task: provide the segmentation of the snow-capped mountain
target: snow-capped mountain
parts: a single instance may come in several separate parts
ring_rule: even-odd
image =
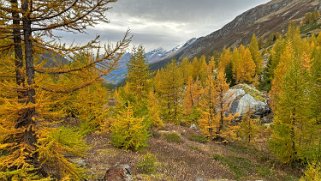
[[[158,48],[158,49],[153,50],[149,52],[145,53],[145,57],[147,61],[149,64],[152,63],[156,62],[167,56],[168,52],[169,51],[167,51],[162,48]]]
[[[197,39],[193,38],[182,45],[179,45],[168,51],[163,49],[164,48],[158,48],[146,53],[145,54],[145,58],[148,63],[149,64],[153,64],[162,60],[172,55],[181,49],[187,46],[192,43]],[[118,64],[118,67],[114,70],[108,75],[105,78],[108,82],[114,84],[118,84],[123,81],[126,77],[127,73],[127,63],[129,62],[131,55],[132,54],[128,52],[123,55]]]

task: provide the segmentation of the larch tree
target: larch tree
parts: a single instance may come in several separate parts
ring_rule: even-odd
[[[266,85],[266,89],[269,90],[271,89],[271,85],[274,77],[274,72],[279,62],[281,54],[284,49],[285,45],[285,40],[283,39],[277,39],[270,51],[270,55],[268,63],[266,68],[264,77],[264,81]]]
[[[208,135],[212,138],[216,138],[218,139],[222,138],[221,133],[224,128],[224,122],[228,119],[225,114],[228,108],[224,100],[224,97],[229,88],[229,86],[226,80],[225,73],[224,69],[216,68],[216,64],[214,58],[212,58],[208,65],[207,72],[208,77],[207,78],[206,83],[203,89],[204,89],[201,96],[201,100],[200,105],[202,112],[202,116],[200,120],[200,125],[203,129],[203,132]]]
[[[134,116],[133,109],[131,105],[129,104],[125,109],[121,110],[120,114],[117,116],[116,120],[112,123],[111,130],[111,140],[113,145],[120,148],[123,148],[131,150],[136,151],[147,146],[147,143],[149,135],[148,128],[145,126],[143,118],[139,118]]]
[[[137,49],[137,51],[134,47],[129,63],[128,64],[128,73],[126,83],[128,84],[130,93],[135,96],[138,100],[140,100],[147,97],[148,93],[149,86],[148,83],[150,77],[149,68],[144,56],[144,49],[141,45]]]
[[[193,78],[193,67],[189,59],[185,58],[181,61],[181,62],[179,67],[181,72],[182,72],[184,81],[184,84],[187,84],[189,77],[192,76]]]
[[[218,120],[219,114],[218,116],[217,109],[218,95],[217,86],[215,81],[215,77],[214,73],[215,69],[215,61],[210,61],[207,70],[207,77],[204,88],[200,103],[201,112],[201,116],[199,120],[199,125],[203,133],[204,134],[210,137],[211,140],[212,139],[216,136],[214,134],[216,129],[218,128]]]
[[[256,72],[255,68],[256,66],[252,58],[252,56],[250,50],[246,47],[242,45],[241,44],[239,48],[235,48],[233,52],[232,64],[233,68],[232,68],[235,80],[236,80],[236,83],[255,83],[256,80],[255,79]]]
[[[58,42],[59,38],[54,34],[59,31],[84,33],[88,26],[93,26],[100,22],[109,22],[104,13],[109,9],[110,4],[116,0],[99,0],[95,1],[85,0],[59,0],[53,1],[31,0],[0,0],[0,18],[5,22],[0,25],[1,32],[0,38],[9,40],[0,47],[0,52],[12,52],[11,60],[14,64],[14,74],[7,74],[15,77],[15,85],[9,88],[16,94],[16,98],[7,99],[2,97],[5,102],[1,111],[0,130],[5,130],[0,140],[0,150],[6,154],[0,156],[0,177],[4,179],[18,179],[28,180],[52,177],[59,179],[69,178],[78,180],[82,177],[69,160],[63,156],[69,149],[55,143],[50,140],[55,138],[54,133],[49,131],[60,121],[42,119],[42,115],[45,114],[43,102],[46,97],[46,92],[51,94],[70,93],[91,85],[99,80],[113,69],[130,41],[126,33],[124,39],[117,43],[114,47],[110,46],[100,47],[98,37],[84,45],[65,45]],[[61,55],[72,62],[77,62],[77,55],[103,48],[105,52],[101,55],[86,57],[90,58],[87,63],[78,66],[72,63],[66,65],[49,67],[37,60],[39,55],[45,52],[52,52]],[[76,73],[97,67],[98,74],[94,77],[90,76],[86,79],[82,79],[68,87],[63,87],[54,83],[50,84],[40,78]],[[58,173],[52,174],[50,170],[56,164]]]
[[[197,72],[198,72],[197,75],[198,73],[197,79],[199,79],[203,85],[207,78],[207,66],[206,57],[203,55],[202,55],[199,60],[199,64]]]
[[[220,56],[219,60],[218,69],[219,72],[225,72],[226,78],[227,78],[227,82],[229,82],[229,84],[233,85],[235,84],[235,80],[233,79],[232,62],[232,51],[231,53],[230,49],[224,49]]]
[[[251,118],[251,113],[249,112],[248,114],[244,115],[244,116],[241,123],[239,124],[239,128],[238,133],[239,131],[239,136],[241,137],[241,141],[242,140],[249,144],[250,144],[251,142],[252,144],[260,130],[259,129],[259,124],[258,120],[254,119]]]
[[[194,82],[192,76],[190,76],[185,87],[185,90],[183,100],[183,112],[185,116],[188,120],[193,122],[197,119],[199,115],[197,110],[202,92],[202,89],[200,81],[197,80],[195,81]]]
[[[314,128],[315,132],[311,134],[313,136],[311,140],[313,140],[314,144],[314,161],[316,162],[320,162],[321,160],[321,140],[319,135],[321,134],[321,104],[319,100],[321,93],[321,46],[317,45],[312,53],[312,57],[310,73],[311,79],[311,95],[310,100],[312,103],[312,115],[311,115],[315,121]],[[317,36],[321,36],[320,34]]]
[[[192,75],[194,80],[196,80],[198,77],[200,66],[199,60],[198,57],[194,57],[191,62],[193,69],[193,74]]]
[[[127,66],[128,66],[128,72],[126,81],[126,85],[124,87],[125,91],[124,98],[129,102],[130,102],[133,107],[135,117],[136,116],[141,117],[147,114],[148,114],[148,110],[147,106],[148,104],[148,100],[147,100],[150,87],[150,76],[149,67],[145,59],[144,47],[140,46],[137,48],[133,48],[130,59]]]
[[[273,100],[274,110],[274,125],[271,139],[270,143],[272,151],[276,155],[283,161],[289,163],[293,163],[300,159],[300,154],[303,148],[302,140],[308,135],[306,131],[312,124],[310,116],[310,107],[308,97],[306,96],[306,92],[309,85],[307,85],[308,81],[304,77],[300,75],[304,73],[301,69],[297,60],[296,61],[292,61],[292,65],[288,65],[288,69],[285,73],[283,80],[283,85],[281,85],[278,94],[277,100]]]
[[[228,107],[226,103],[224,98],[225,98],[226,93],[229,89],[229,85],[228,84],[225,76],[225,72],[222,70],[218,70],[216,77],[216,81],[215,79],[217,90],[218,95],[217,102],[217,111],[219,115],[219,121],[216,132],[217,135],[220,135],[221,131],[224,127],[224,123],[226,119],[225,113],[228,111]]]
[[[155,90],[157,93],[162,106],[162,116],[164,121],[174,122],[175,123],[179,123],[182,113],[182,107],[181,103],[183,92],[183,83],[184,83],[182,74],[183,73],[179,72],[178,66],[174,60],[169,64],[162,70],[157,72],[156,76],[155,77],[155,82],[156,86]]]
[[[319,101],[319,99],[321,96],[321,47],[319,46],[317,47],[316,47],[314,52],[313,53],[313,59],[311,71],[312,80],[313,88],[311,100],[313,101],[314,105],[313,104],[314,111],[314,115],[318,123],[321,123],[321,112],[318,110],[321,110],[321,101]]]
[[[252,58],[250,50],[247,48],[245,48],[244,51],[240,51],[242,58],[242,62],[241,66],[244,67],[240,69],[243,69],[242,74],[241,74],[239,82],[246,83],[256,83],[256,67],[255,63]],[[244,50],[242,49],[240,48],[240,50]]]
[[[270,140],[270,149],[281,161],[292,164],[306,160],[310,161],[320,156],[320,151],[316,151],[320,148],[320,138],[315,134],[318,134],[318,128],[315,117],[313,115],[313,104],[311,100],[311,95],[313,87],[311,75],[311,66],[314,64],[308,65],[311,63],[309,52],[311,51],[305,46],[309,46],[306,41],[301,39],[298,29],[290,27],[287,36],[285,48],[280,57],[279,64],[275,70],[274,79],[272,83],[272,88],[270,94],[272,102],[272,109],[274,113],[274,123]]]
[[[272,110],[274,107],[274,102],[277,102],[279,94],[277,94],[281,91],[281,87],[284,82],[284,76],[289,66],[294,58],[294,51],[292,40],[288,40],[284,45],[283,44],[281,49],[279,42],[275,44],[275,49],[276,51],[274,56],[273,56],[271,61],[276,62],[272,64],[274,68],[272,68],[272,66],[270,71],[273,71],[273,78],[271,84],[271,91],[269,92],[271,99],[271,103]],[[283,41],[279,40],[281,44],[281,42]],[[272,50],[272,52],[274,48],[273,46]]]
[[[149,119],[151,119],[152,126],[157,128],[161,128],[164,127],[164,123],[162,119],[161,118],[161,107],[159,102],[160,102],[157,98],[154,92],[152,91],[150,91],[148,97],[148,105]]]
[[[241,58],[240,53],[238,48],[234,48],[232,54],[232,58],[231,62],[232,66],[233,79],[235,83],[236,84],[237,84],[240,78],[241,71],[240,67],[241,69]]]
[[[256,66],[256,75],[258,75],[258,76],[262,73],[263,69],[263,59],[261,55],[259,45],[255,34],[253,34],[251,40],[250,45],[249,43],[249,47],[250,53],[251,51],[252,58]]]

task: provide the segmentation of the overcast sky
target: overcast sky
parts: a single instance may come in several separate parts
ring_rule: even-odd
[[[161,47],[168,50],[176,46],[184,43],[191,38],[205,36],[220,28],[232,20],[238,15],[249,9],[261,4],[268,2],[268,0],[118,0],[118,2],[111,4],[113,8],[106,13],[111,23],[105,24],[100,24],[93,28],[89,28],[86,35],[74,35],[64,36],[63,40],[68,43],[73,42],[79,43],[87,41],[97,35],[101,35],[101,41],[106,43],[110,42],[112,43],[122,38],[122,36],[127,29],[131,29],[131,33],[134,37],[131,45],[143,45],[147,51]]]

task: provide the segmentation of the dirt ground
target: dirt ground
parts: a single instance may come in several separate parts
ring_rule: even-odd
[[[212,142],[203,143],[191,140],[189,135],[198,135],[198,132],[189,128],[179,126],[169,125],[164,130],[156,131],[152,135],[147,148],[139,152],[135,152],[118,149],[112,146],[107,135],[103,135],[95,134],[88,136],[87,140],[91,148],[89,153],[84,160],[90,173],[90,180],[99,180],[103,177],[107,169],[118,163],[123,164],[123,163],[130,164],[132,168],[132,172],[134,180],[164,180],[187,181],[193,181],[222,180],[226,181],[233,180],[262,180],[266,181],[289,180],[296,180],[297,178],[291,174],[292,171],[285,168],[270,161],[266,154],[240,144],[231,144],[225,145]],[[155,155],[159,163],[155,175],[142,175],[137,169],[137,163],[140,157],[147,153],[151,153]],[[177,134],[180,138],[180,142],[173,142],[166,139],[166,134]]]

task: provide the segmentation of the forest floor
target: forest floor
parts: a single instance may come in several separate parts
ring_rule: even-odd
[[[253,147],[238,143],[230,143],[226,145],[213,142],[208,142],[195,130],[181,126],[167,125],[163,130],[155,131],[151,137],[148,148],[138,152],[127,151],[113,147],[110,142],[109,138],[105,135],[93,134],[87,137],[87,142],[91,145],[91,149],[85,159],[86,166],[91,174],[90,180],[98,180],[103,178],[107,169],[118,163],[131,165],[134,180],[149,180],[198,181],[217,180],[228,181],[232,180],[263,181],[285,181],[298,180],[298,176],[295,175],[296,171],[273,161],[265,152],[256,150]],[[155,155],[159,163],[156,172],[151,175],[147,175],[141,174],[137,168],[137,164],[141,157],[147,153],[151,153]]]

